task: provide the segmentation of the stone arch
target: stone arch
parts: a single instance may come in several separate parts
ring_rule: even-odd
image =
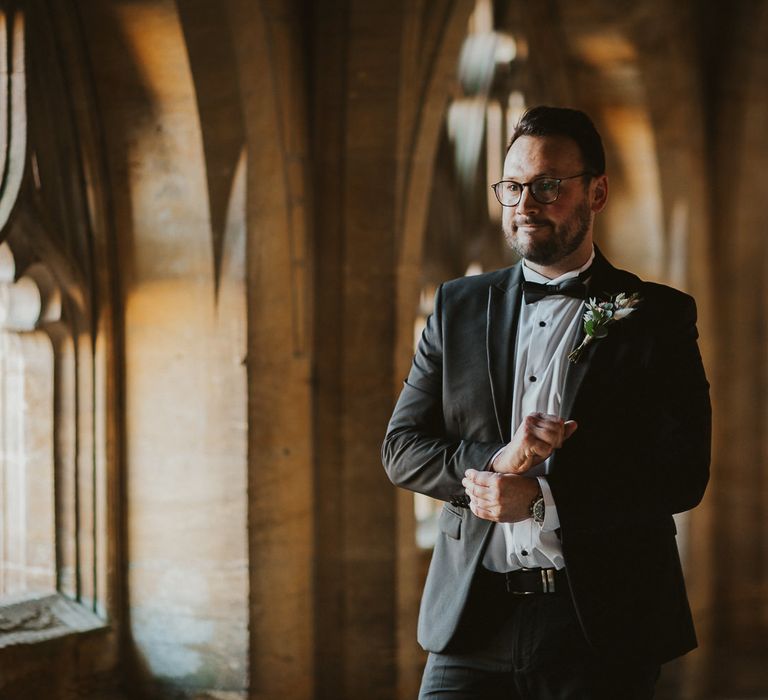
[[[398,331],[396,345],[396,386],[398,390],[413,352],[413,320],[416,314],[421,284],[422,255],[436,155],[446,108],[455,88],[457,67],[463,41],[467,32],[467,23],[475,2],[464,0],[445,4],[439,34],[433,50],[432,59],[425,72],[414,111],[411,146],[408,153],[406,175],[404,180],[397,248],[397,305]]]
[[[399,180],[395,259],[395,294],[394,391],[398,393],[413,353],[413,323],[419,311],[423,249],[438,147],[446,109],[456,84],[456,75],[462,44],[467,32],[467,23],[474,6],[474,0],[451,0],[439,3],[424,4],[418,12],[407,13],[403,26],[400,115],[401,166]],[[423,562],[416,545],[413,495],[400,490],[396,495],[397,547],[397,633],[398,697],[411,697],[418,692],[423,662],[423,653],[416,643],[416,622],[423,579]]]
[[[41,528],[49,529],[53,578],[45,595],[28,596],[3,612],[16,622],[12,635],[25,643],[17,654],[13,677],[2,680],[2,694],[18,686],[34,694],[56,696],[55,684],[76,684],[87,690],[93,683],[93,663],[114,669],[121,612],[116,602],[120,585],[118,569],[119,503],[115,497],[119,475],[118,362],[115,335],[115,260],[98,120],[94,119],[92,87],[78,23],[72,8],[32,0],[15,4],[2,31],[12,29],[13,51],[0,53],[11,62],[0,70],[0,146],[4,165],[0,206],[3,243],[0,270],[6,304],[4,337],[9,338],[20,361],[15,379],[28,398],[25,406],[13,409],[23,430],[20,444],[27,455],[28,476],[40,486],[29,502]],[[96,652],[73,633],[91,629],[100,648]],[[47,678],[52,662],[66,668],[60,679]],[[48,660],[36,654],[38,640],[48,640]],[[83,661],[65,664],[73,650]],[[49,621],[36,627],[23,621],[33,619]],[[29,542],[42,542],[35,530]]]
[[[244,247],[246,220],[244,192],[249,170],[243,155],[242,106],[230,3],[122,2],[106,4],[89,0],[76,6],[92,73],[96,110],[102,123],[106,176],[121,271],[119,299],[122,324],[124,457],[129,474],[124,489],[126,586],[125,611],[126,664],[131,682],[149,692],[204,693],[214,688],[245,695],[249,685],[248,441]]]
[[[0,442],[2,446],[0,469],[3,485],[0,529],[2,533],[0,573],[0,595],[51,594],[56,590],[58,575],[56,517],[53,496],[57,488],[54,465],[54,398],[55,366],[51,343],[40,329],[45,323],[55,320],[60,311],[60,295],[51,274],[41,262],[31,265],[23,274],[17,275],[16,264],[11,247],[5,242],[0,245],[0,417]]]
[[[2,177],[0,184],[0,231],[5,228],[19,193],[25,167],[27,138],[25,43],[25,15],[21,12],[11,12],[1,11],[0,17],[0,97],[5,105],[0,120],[0,170]]]

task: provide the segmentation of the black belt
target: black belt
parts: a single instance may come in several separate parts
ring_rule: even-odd
[[[481,566],[480,570],[484,578],[495,590],[502,590],[514,595],[550,594],[563,594],[568,592],[568,586],[566,573],[564,569],[559,570],[552,568],[521,569],[503,573],[490,571]]]

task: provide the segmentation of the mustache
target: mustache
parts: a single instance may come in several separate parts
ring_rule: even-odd
[[[513,223],[516,227],[530,225],[547,225],[551,223],[548,219],[544,218],[522,217],[514,217]]]

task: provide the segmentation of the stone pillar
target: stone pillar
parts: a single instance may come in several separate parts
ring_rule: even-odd
[[[715,431],[719,422],[718,387],[715,380],[718,357],[717,329],[712,286],[714,269],[712,263],[713,229],[710,206],[711,169],[705,135],[707,106],[700,77],[702,73],[695,36],[688,30],[696,21],[696,8],[691,3],[667,4],[659,3],[654,12],[640,13],[630,32],[635,44],[653,132],[658,166],[664,238],[661,279],[693,295],[697,301],[699,345],[712,387]],[[677,698],[698,698],[707,694],[713,659],[715,638],[713,622],[717,610],[713,582],[718,566],[713,556],[712,542],[715,535],[718,460],[716,436],[713,447],[712,478],[703,502],[694,510],[677,516],[678,539],[686,580],[686,586],[696,625],[699,648],[673,665],[677,670]]]
[[[230,0],[229,8],[239,70],[248,159],[247,212],[249,463],[250,651],[250,698],[313,698],[315,663],[313,580],[314,512],[320,502],[314,487],[311,409],[312,311],[308,217],[306,119],[303,35],[304,19],[296,2],[263,1],[256,9],[249,0]]]
[[[98,105],[103,124],[115,228],[119,240],[124,320],[127,550],[127,614],[134,655],[135,684],[163,696],[195,697],[224,692],[227,698],[246,698],[248,683],[248,592],[245,325],[243,250],[243,173],[232,182],[228,222],[221,255],[221,275],[217,283],[205,159],[194,85],[175,2],[170,1],[101,3],[88,1],[79,4],[92,63]]]
[[[455,92],[460,51],[467,32],[469,17],[475,5],[474,0],[425,0],[409,3],[404,18],[402,60],[400,68],[400,103],[398,169],[398,217],[395,264],[397,272],[395,336],[391,406],[401,390],[403,379],[407,376],[414,353],[414,320],[419,311],[419,301],[424,279],[425,241],[434,181],[438,167],[438,147],[451,95]],[[431,552],[417,548],[413,493],[401,489],[397,493],[397,543],[398,549],[396,586],[398,613],[397,647],[398,667],[397,698],[409,700],[418,694],[426,654],[416,642],[418,609]]]
[[[768,116],[768,99],[764,87],[768,78],[768,55],[764,49],[768,28],[768,2],[741,2],[724,23],[716,12],[710,18],[709,46],[728,47],[711,58],[713,71],[708,89],[713,119],[709,123],[711,189],[708,196],[716,239],[711,263],[717,291],[713,298],[719,362],[713,380],[715,391],[715,451],[713,552],[716,605],[713,611],[716,669],[711,670],[714,689],[719,696],[763,695],[768,687],[768,670],[765,663],[768,611],[766,604],[768,535],[764,526],[768,495],[765,467],[768,454],[765,428],[768,388],[765,354],[768,343],[765,320],[768,309],[765,290],[768,283],[766,232],[768,228],[762,174],[768,166],[768,138],[765,127]]]
[[[355,0],[348,3],[329,1],[315,3],[312,57],[313,61],[312,143],[317,277],[315,281],[317,370],[315,406],[317,534],[317,698],[392,698],[396,682],[397,610],[396,588],[396,494],[380,464],[380,446],[391,408],[395,288],[395,255],[399,60],[403,15],[400,3]]]

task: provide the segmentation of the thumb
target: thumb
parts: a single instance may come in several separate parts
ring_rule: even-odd
[[[578,424],[573,420],[569,420],[564,423],[564,433],[563,440],[566,440],[571,437],[578,427]]]

